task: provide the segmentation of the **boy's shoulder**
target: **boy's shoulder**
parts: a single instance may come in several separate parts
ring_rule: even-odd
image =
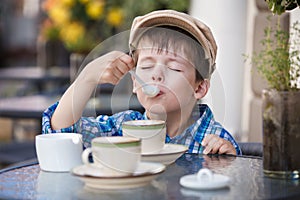
[[[199,118],[209,118],[213,119],[214,118],[213,113],[209,106],[206,104],[197,104],[194,109],[192,114],[193,116],[193,117],[197,118],[201,117]]]

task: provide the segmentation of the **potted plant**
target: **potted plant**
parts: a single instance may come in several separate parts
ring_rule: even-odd
[[[265,37],[261,42],[263,49],[258,53],[254,53],[251,59],[252,63],[256,65],[258,71],[268,83],[268,89],[263,90],[263,111],[262,115],[263,123],[263,165],[265,175],[272,177],[298,179],[300,171],[300,102],[300,39],[300,26],[299,22],[295,22],[288,33],[280,28],[279,15],[276,27],[269,26],[265,28]]]
[[[288,11],[292,10],[298,7],[300,7],[300,1],[298,0],[265,0],[268,5],[268,8],[275,14],[280,15],[285,12]]]

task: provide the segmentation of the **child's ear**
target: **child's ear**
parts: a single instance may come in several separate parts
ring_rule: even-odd
[[[194,94],[195,98],[198,100],[204,97],[207,93],[210,86],[210,81],[207,79],[202,80],[204,81],[200,81],[196,84],[196,88]]]
[[[133,93],[136,93],[137,87],[137,83],[135,77],[131,75],[131,77],[133,84]]]

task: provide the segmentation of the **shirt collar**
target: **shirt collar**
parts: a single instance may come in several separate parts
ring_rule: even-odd
[[[212,111],[211,110],[207,104],[196,104],[192,112],[192,117],[195,121],[195,123],[194,123],[186,129],[180,134],[172,138],[169,137],[167,133],[166,138],[166,142],[168,143],[172,140],[180,140],[185,137],[189,134],[192,135],[193,138],[197,138],[196,135],[199,134],[199,128],[203,123],[206,124],[210,124],[211,120],[214,120],[213,117]],[[148,119],[146,111],[145,111],[143,115],[144,119]]]

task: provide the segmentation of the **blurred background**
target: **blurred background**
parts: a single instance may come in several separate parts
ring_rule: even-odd
[[[0,167],[31,158],[35,155],[34,144],[34,135],[41,133],[41,112],[56,101],[75,77],[81,65],[86,62],[85,57],[95,46],[111,36],[129,30],[134,17],[159,9],[172,9],[188,13],[200,19],[210,27],[218,44],[217,69],[211,80],[211,90],[203,101],[211,106],[217,120],[225,126],[234,136],[239,141],[262,142],[261,121],[261,90],[266,87],[265,83],[257,74],[254,67],[244,61],[244,54],[249,54],[261,48],[259,42],[263,35],[263,31],[267,24],[266,17],[271,15],[264,0],[229,0],[225,1],[209,0],[96,0],[0,0]],[[124,82],[118,89],[108,84],[97,88],[107,95],[117,91],[125,95],[131,95],[131,86],[128,78],[124,78]],[[300,18],[299,8],[281,16],[281,22],[287,30],[291,23]],[[92,107],[109,107],[104,111],[111,112],[110,101],[93,99],[91,103]],[[134,98],[131,103],[134,108],[141,109]],[[122,41],[126,46],[128,41]],[[275,16],[271,19],[275,22]]]

